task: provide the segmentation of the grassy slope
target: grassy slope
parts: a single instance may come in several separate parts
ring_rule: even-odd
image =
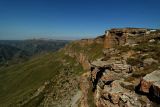
[[[58,52],[45,54],[34,57],[30,60],[26,62],[19,64],[3,68],[0,68],[0,104],[4,106],[12,105],[16,105],[18,101],[19,102],[24,100],[33,94],[36,90],[38,88],[46,81],[52,79],[56,78],[57,79],[59,74],[65,75],[60,72],[64,72],[64,68],[70,68],[73,70],[70,70],[71,74],[79,75],[82,73],[83,69],[80,64],[76,65],[76,60],[63,53],[66,53],[62,50]],[[102,54],[103,45],[95,43],[88,45],[81,46],[79,43],[72,42],[69,46],[71,49],[78,53],[81,52],[88,56],[89,60],[95,60],[95,59],[100,57],[104,54]],[[33,104],[40,103],[41,98],[38,97],[32,101],[28,104],[27,105]],[[66,63],[70,63],[67,66],[63,64],[63,60],[66,60]]]
[[[0,68],[0,104],[4,106],[7,106],[11,104],[15,105],[18,101],[23,99],[27,96],[29,96],[41,85],[47,80],[48,80],[55,77],[56,76],[63,70],[60,69],[64,69],[64,67],[61,61],[65,59],[69,64],[71,66],[76,63],[74,59],[66,55],[65,56],[63,51],[60,52],[52,53],[50,53],[43,55],[38,56],[24,63],[23,63],[16,65],[10,66],[6,68]],[[73,68],[74,73],[79,75],[82,70],[82,68],[79,64],[77,67]]]
[[[103,56],[103,51],[102,53],[103,48],[103,44],[94,43],[87,45],[88,44],[84,45],[80,45],[80,42],[76,43],[78,42],[71,42],[73,43],[69,43],[71,44],[69,45],[71,49],[78,53],[82,52],[83,53],[87,56],[88,56],[88,59],[92,61],[93,60],[97,60],[95,59],[99,58]]]

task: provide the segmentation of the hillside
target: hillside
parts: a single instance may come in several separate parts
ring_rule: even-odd
[[[0,91],[2,92],[0,95],[0,102],[2,105],[9,106],[24,106],[28,107],[29,106],[33,107],[44,106],[46,107],[50,105],[57,107],[57,105],[62,106],[67,105],[65,106],[73,105],[77,103],[77,100],[79,103],[80,98],[74,101],[72,101],[74,96],[76,96],[78,92],[79,93],[78,97],[81,97],[81,93],[79,83],[81,80],[81,75],[89,70],[89,60],[92,60],[100,56],[101,56],[101,54],[97,55],[98,54],[92,54],[91,52],[97,53],[95,52],[100,51],[99,53],[101,53],[103,46],[102,41],[103,43],[102,39],[98,40],[93,40],[94,42],[90,44],[82,46],[81,44],[86,44],[87,40],[83,40],[83,43],[78,41],[73,42],[69,44],[62,49],[56,52],[52,52],[35,56],[31,59],[20,64],[16,64],[11,66],[5,67],[1,67],[0,72],[0,87],[1,85]],[[90,57],[87,56],[89,55]]]
[[[72,58],[67,56],[62,52],[59,52],[55,53],[49,53],[45,55],[41,55],[34,58],[26,62],[19,64],[7,67],[2,67],[0,70],[0,87],[1,85],[0,92],[1,90],[0,97],[0,104],[6,106],[16,106],[20,105],[29,107],[29,105],[34,107],[40,105],[41,101],[43,101],[44,100],[46,96],[44,96],[52,91],[53,91],[55,95],[52,95],[58,99],[65,96],[68,90],[72,89],[73,90],[77,90],[78,84],[76,75],[80,75],[82,71],[82,67]],[[61,91],[65,91],[66,89],[66,93],[61,93]],[[70,86],[71,84],[75,84],[75,86]],[[68,92],[72,94],[74,94],[74,92]]]
[[[149,29],[130,28],[126,28],[120,29],[115,29],[107,30],[104,35],[98,37],[93,39],[85,39],[74,41],[70,43],[63,48],[55,52],[50,52],[42,54],[35,56],[31,59],[20,64],[16,64],[11,66],[5,67],[0,67],[0,104],[3,106],[9,106],[34,107],[81,107],[146,107],[154,107],[159,106],[160,97],[159,93],[160,93],[159,87],[160,75],[159,65],[160,59],[159,57],[160,53],[160,33],[158,30],[154,31]]]
[[[56,51],[61,48],[65,46],[69,41],[57,40],[38,40],[34,39],[36,40],[0,40],[0,64],[2,65],[7,64],[5,65],[10,65],[9,63],[13,64],[15,63],[24,61],[35,55],[47,52],[52,52]]]
[[[8,65],[8,61],[11,61],[12,59],[12,63],[20,61],[27,59],[28,56],[29,58],[30,54],[25,51],[20,49],[13,46],[0,44],[0,65],[4,65],[4,64]]]

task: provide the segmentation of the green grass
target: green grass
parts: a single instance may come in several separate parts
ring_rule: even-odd
[[[69,43],[71,44],[69,45],[72,50],[78,53],[80,53],[80,52],[85,54],[88,58],[88,59],[92,61],[97,59],[98,58],[102,57],[103,55],[103,51],[102,53],[103,49],[103,44],[94,43],[90,44],[82,45],[84,46],[80,45],[80,43],[75,42],[71,42],[73,43]]]
[[[136,58],[128,58],[127,61],[128,64],[133,66],[137,66],[143,62],[142,59],[143,58],[138,57]]]
[[[0,70],[0,106],[2,105],[7,106],[11,105],[14,106],[19,102],[24,100],[30,97],[36,90],[39,87],[46,81],[58,76],[63,70],[66,66],[71,66],[73,70],[72,71],[73,74],[79,75],[81,74],[83,70],[81,66],[79,65],[75,66],[76,61],[72,58],[66,55],[65,56],[63,51],[59,51],[61,52],[51,53],[49,53],[44,55],[40,55],[35,57],[28,61],[23,63],[7,67],[1,67]],[[62,60],[66,60],[67,63],[69,63],[69,65],[64,65],[62,61]],[[38,101],[40,100],[35,100]]]
[[[145,75],[150,73],[158,69],[159,65],[159,64],[154,63],[152,64],[145,67],[144,66],[144,70],[141,70],[133,72],[132,77],[139,78],[140,77],[144,77]]]
[[[28,103],[23,105],[23,107],[37,107],[41,105],[39,104],[43,101],[44,97],[44,93],[40,93],[40,94],[28,102]]]
[[[93,93],[91,86],[90,86],[88,90],[88,101],[89,107],[96,107],[94,100],[95,102],[94,98]]]
[[[120,50],[121,54],[123,52],[127,52],[132,49],[130,48],[132,47],[130,47],[126,45],[127,46],[116,46],[115,48],[119,50]]]
[[[7,106],[15,106],[18,104],[22,103],[31,97],[34,93],[40,86],[44,84],[45,81],[54,79],[54,82],[53,82],[56,87],[52,88],[51,90],[57,94],[60,94],[57,96],[63,97],[59,91],[62,86],[65,90],[65,85],[63,85],[69,81],[65,78],[72,78],[83,73],[83,69],[81,65],[73,58],[69,57],[69,56],[64,54],[66,50],[62,50],[54,53],[47,53],[37,56],[35,56],[25,62],[13,65],[9,65],[8,67],[1,67],[0,70],[0,107],[4,105]],[[84,45],[83,46],[76,42],[71,42],[68,46],[72,51],[78,53],[82,53],[87,56],[88,60],[92,61],[103,56],[103,51],[102,53],[103,48],[103,44],[94,43],[90,44]],[[23,106],[38,106],[43,99],[45,93],[40,93],[40,95],[36,97],[31,100],[26,104]],[[94,100],[93,99],[90,95],[92,94],[90,91],[89,95],[89,102]],[[68,70],[69,68],[68,72],[65,72],[67,68]],[[59,82],[59,78],[61,78],[60,80]]]

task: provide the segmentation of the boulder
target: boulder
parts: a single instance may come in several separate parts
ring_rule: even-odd
[[[149,93],[149,90],[152,84],[155,83],[156,86],[157,83],[156,82],[160,81],[160,70],[156,70],[156,71],[151,72],[153,73],[148,74],[144,77],[141,79],[140,86],[140,91],[144,92],[145,93]]]

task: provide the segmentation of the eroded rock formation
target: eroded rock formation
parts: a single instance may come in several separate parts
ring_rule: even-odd
[[[123,29],[112,29],[105,32],[104,41],[104,48],[112,48],[118,45],[125,45],[127,43],[134,43],[132,40],[128,39],[128,36],[136,36],[141,35],[141,36],[146,34],[147,33],[147,29],[143,29],[129,28],[125,28]]]
[[[132,71],[132,70],[131,66],[126,63],[126,61],[118,57],[114,58],[113,57],[106,61],[98,60],[99,61],[95,61],[90,65],[92,65],[91,78],[93,85],[93,89],[95,98],[96,106],[98,107],[112,106],[123,106],[121,105],[130,106],[137,106],[137,105],[141,106],[140,100],[139,102],[138,100],[138,96],[135,92],[131,92],[130,90],[123,87],[124,86],[128,86],[133,87],[134,90],[135,85],[134,83],[126,82],[125,82],[123,78],[129,77],[129,76]]]

